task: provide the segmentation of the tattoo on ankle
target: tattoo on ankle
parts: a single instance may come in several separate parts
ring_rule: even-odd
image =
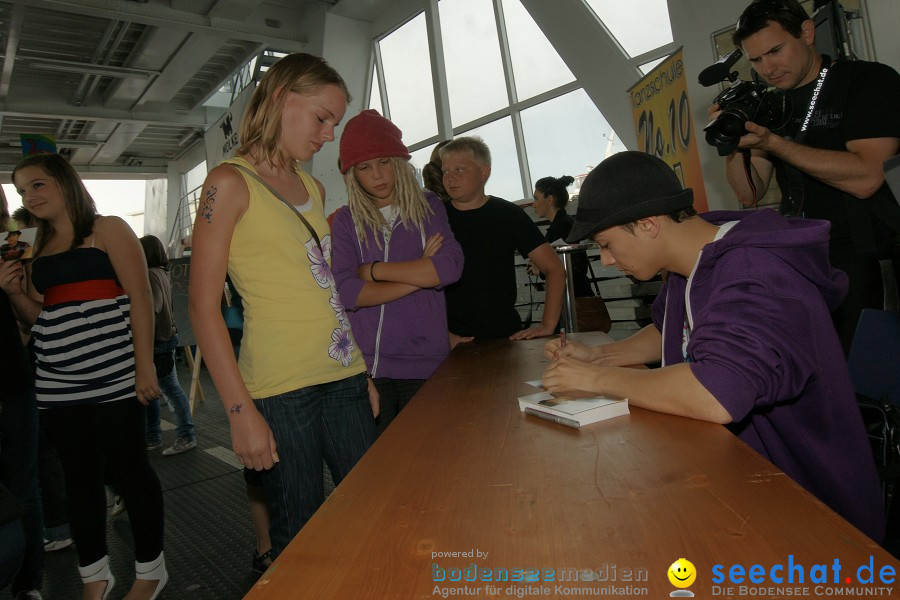
[[[234,404],[229,410],[230,413],[234,414],[238,414],[241,412],[242,404]]]

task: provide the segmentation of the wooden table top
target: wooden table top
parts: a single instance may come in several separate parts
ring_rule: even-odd
[[[516,397],[536,391],[523,382],[540,378],[547,361],[542,352],[545,339],[517,342],[499,341],[460,345],[369,451],[248,594],[247,599],[315,598],[322,599],[473,597],[557,598],[589,595],[595,597],[667,597],[674,589],[667,576],[671,563],[682,557],[693,563],[698,575],[690,590],[700,597],[741,598],[741,585],[753,587],[756,597],[817,596],[832,595],[823,588],[849,589],[860,585],[857,569],[872,562],[875,580],[864,588],[892,588],[894,597],[899,586],[879,577],[900,566],[893,557],[719,425],[632,408],[630,415],[575,429],[522,414]],[[496,581],[506,570],[510,577],[541,579],[533,582]],[[597,334],[571,334],[574,339],[597,338]],[[574,574],[594,581],[564,581]],[[755,564],[755,583],[745,576]],[[793,583],[786,577],[792,564]]]

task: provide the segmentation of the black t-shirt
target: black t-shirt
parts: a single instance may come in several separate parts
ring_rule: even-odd
[[[515,251],[524,257],[545,242],[538,228],[519,206],[491,195],[483,206],[472,210],[460,211],[450,203],[446,204],[449,222],[454,235],[463,250],[465,262],[461,279],[446,289],[449,330],[455,334],[483,339],[505,338],[522,328],[521,320],[515,308],[517,294],[515,264]]]
[[[807,130],[800,142],[811,147],[829,150],[846,151],[846,141],[884,137],[900,137],[900,75],[889,66],[865,61],[837,61],[830,65]],[[868,199],[860,200],[806,174],[800,174],[773,156],[777,180],[783,195],[781,206],[784,213],[801,212],[807,218],[825,219],[832,223],[831,238],[832,261],[844,261],[888,255],[895,236],[893,230],[871,214],[870,207],[881,203],[882,207],[897,203],[886,183]],[[814,88],[819,80],[818,75],[815,80],[804,86],[786,92],[792,106],[791,118],[787,126],[775,132],[789,139],[796,139],[807,113]],[[827,65],[831,60],[826,56],[823,63]],[[860,232],[854,236],[852,232],[855,227]]]
[[[10,392],[21,392],[30,388],[33,384],[32,369],[26,352],[22,345],[16,319],[6,293],[0,290],[0,388]]]

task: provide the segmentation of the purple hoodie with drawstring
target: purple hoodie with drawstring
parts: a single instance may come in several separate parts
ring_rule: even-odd
[[[739,221],[723,238],[704,246],[691,281],[689,304],[685,300],[686,277],[671,273],[653,306],[653,321],[662,334],[663,366],[689,361],[695,377],[733,417],[729,427],[737,436],[878,543],[884,538],[884,512],[874,459],[860,415],[845,358],[830,315],[845,297],[849,281],[844,273],[831,267],[828,258],[829,222],[817,220],[786,219],[772,209],[749,212],[710,212],[700,216],[715,225]]]
[[[337,211],[332,226],[332,268],[341,301],[347,312],[354,338],[363,354],[368,368],[374,377],[398,379],[428,379],[450,352],[445,298],[443,287],[458,280],[463,268],[463,253],[449,226],[445,209],[439,198],[430,191],[425,191],[426,199],[433,213],[425,218],[423,231],[413,227],[407,230],[399,218],[395,220],[387,243],[382,233],[378,232],[381,248],[376,244],[371,230],[367,231],[368,245],[358,239],[350,210],[345,206]],[[425,241],[435,233],[442,233],[443,245],[431,259],[440,281],[439,287],[418,290],[408,295],[385,304],[369,307],[358,307],[357,302],[364,283],[357,275],[359,265],[375,261],[402,262],[422,258]]]

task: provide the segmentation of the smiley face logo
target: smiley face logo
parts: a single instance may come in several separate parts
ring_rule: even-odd
[[[697,573],[693,564],[684,558],[678,558],[669,568],[667,573],[670,583],[677,588],[688,588],[694,583]]]

